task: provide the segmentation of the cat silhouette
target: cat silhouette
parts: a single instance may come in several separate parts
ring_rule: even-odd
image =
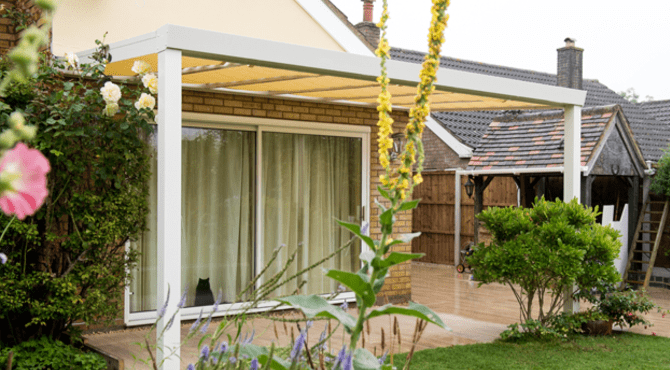
[[[196,287],[195,294],[194,306],[204,306],[213,305],[215,302],[213,294],[210,285],[209,278],[205,279],[198,278],[198,283]]]

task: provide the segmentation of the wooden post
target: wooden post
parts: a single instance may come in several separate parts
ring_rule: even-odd
[[[479,243],[479,229],[480,223],[477,216],[482,211],[483,207],[483,195],[484,187],[483,185],[484,181],[482,176],[475,176],[474,180],[475,187],[474,192],[474,241],[475,245]]]
[[[635,235],[634,230],[636,230],[637,225],[639,216],[639,192],[640,186],[639,177],[633,176],[629,182],[630,186],[628,190],[628,200],[629,220],[628,231],[629,229],[628,237],[628,241],[629,251],[633,244]]]
[[[595,179],[595,176],[581,176],[581,203],[587,207],[592,207],[592,184]]]

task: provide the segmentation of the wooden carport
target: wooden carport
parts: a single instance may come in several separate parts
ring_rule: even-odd
[[[458,172],[471,178],[474,183],[474,215],[482,211],[485,203],[484,192],[495,178],[506,177],[513,179],[519,189],[521,206],[530,207],[535,197],[564,198],[563,187],[563,113],[559,111],[548,111],[536,113],[509,114],[494,121],[471,159],[467,170]],[[601,192],[594,184],[601,186],[608,184],[619,191],[625,189],[625,199],[629,206],[629,230],[635,230],[640,199],[640,179],[645,176],[646,165],[621,108],[617,105],[589,108],[582,110],[582,124],[580,169],[581,203],[590,207],[609,203],[607,198],[612,192]],[[483,241],[479,223],[475,216],[472,224],[475,243]]]

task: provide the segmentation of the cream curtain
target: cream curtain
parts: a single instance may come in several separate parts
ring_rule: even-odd
[[[251,279],[253,272],[254,219],[255,133],[251,132],[188,128],[182,128],[182,288],[188,287],[186,306],[193,306],[197,289],[206,296],[211,289],[213,297],[217,296],[219,289],[223,294],[222,302],[233,302],[237,294]],[[156,159],[154,146],[152,164],[153,176],[151,184],[150,199],[149,230],[138,244],[143,257],[132,285],[131,308],[134,312],[155,309],[156,263],[156,215]],[[209,281],[209,289],[204,289],[206,284],[199,283],[200,279]]]
[[[223,294],[223,302],[233,302],[236,296],[251,280],[255,271],[261,268],[254,265],[255,205],[255,161],[257,153],[255,132],[194,128],[182,128],[182,288],[188,287],[186,306],[193,306],[198,289],[202,295],[202,279],[207,279],[214,298],[220,289]],[[336,219],[360,224],[362,183],[361,172],[361,138],[354,138],[265,132],[262,138],[262,205],[261,225],[263,245],[259,252],[263,261],[267,260],[275,248],[282,244],[286,246],[268,272],[267,277],[280,270],[293,252],[298,251],[296,260],[287,273],[291,275],[327,256],[350,239],[351,235],[336,223]],[[157,205],[156,134],[149,138],[152,150],[152,176],[150,187],[148,229],[134,245],[142,254],[131,285],[131,312],[156,310],[156,213]],[[334,291],[338,286],[332,280],[324,277],[322,268],[317,268],[279,291],[277,295],[292,294],[301,281],[308,280],[302,293],[326,293]],[[360,247],[358,243],[350,249],[345,250],[322,266],[327,269],[334,268],[352,271],[358,269]]]
[[[263,260],[267,261],[277,246],[285,245],[278,258],[269,271],[269,276],[281,269],[294,251],[298,251],[296,259],[287,272],[291,275],[323,258],[348,241],[351,235],[336,223],[336,219],[360,223],[361,185],[361,140],[357,138],[273,133],[264,133],[262,143],[263,180],[262,184]],[[337,287],[337,283],[325,277],[322,268],[316,268],[278,291],[276,295],[292,294],[302,280],[308,280],[301,293],[314,294],[333,292]],[[328,269],[334,268],[352,271],[358,268],[359,246],[342,252],[321,267]]]

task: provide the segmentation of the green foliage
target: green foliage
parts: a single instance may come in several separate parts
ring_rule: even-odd
[[[510,207],[506,208],[492,208],[481,213],[478,217],[492,234],[492,243],[488,246],[481,244],[474,248],[474,253],[468,259],[480,284],[495,282],[510,285],[520,306],[522,321],[527,322],[533,318],[533,306],[536,302],[540,309],[535,319],[543,323],[562,307],[564,298],[563,292],[575,283],[580,291],[601,290],[620,279],[613,262],[619,253],[618,231],[595,223],[597,211],[586,209],[575,200],[565,203],[561,201],[550,202],[537,198],[532,209]]]
[[[636,92],[634,88],[631,87],[624,91],[621,91],[617,93],[619,95],[625,99],[632,103],[640,103],[654,100],[655,99],[651,96],[647,95],[644,99],[640,99],[640,95]]]
[[[106,362],[100,355],[92,353],[85,353],[78,349],[58,341],[53,340],[44,336],[37,339],[26,341],[13,347],[4,348],[0,350],[0,364],[4,367],[8,359],[8,355],[11,350],[14,353],[12,369],[18,370],[103,370],[107,368]]]
[[[121,85],[122,98],[119,102],[120,112],[112,118],[102,114],[105,104],[99,89],[109,78],[103,74],[105,67],[101,59],[96,64],[79,66],[82,77],[66,78],[62,72],[66,67],[62,61],[43,59],[37,72],[26,84],[14,83],[9,86],[0,109],[0,129],[8,127],[9,113],[17,109],[23,112],[27,123],[38,127],[38,132],[32,144],[48,158],[52,167],[47,180],[49,196],[40,210],[32,217],[13,221],[0,245],[0,250],[8,255],[10,262],[0,267],[0,342],[13,344],[40,335],[50,335],[57,339],[63,332],[72,331],[75,319],[89,322],[114,319],[120,311],[124,284],[129,280],[128,270],[136,261],[137,253],[125,251],[125,242],[143,232],[148,208],[147,202],[149,171],[149,159],[144,138],[149,131],[154,114],[148,109],[137,110],[133,105],[142,90]],[[0,72],[5,75],[9,67],[7,63],[0,63]],[[0,219],[0,224],[5,225],[11,220],[3,215]]]
[[[667,148],[664,154],[657,164],[657,169],[650,186],[650,190],[656,194],[661,195],[670,196],[670,152]]]
[[[660,309],[655,303],[651,301],[645,291],[636,291],[630,290],[621,292],[617,291],[606,294],[600,299],[597,305],[599,311],[620,326],[623,327],[627,324],[630,328],[635,325],[652,325],[640,315],[646,314],[655,308]]]

